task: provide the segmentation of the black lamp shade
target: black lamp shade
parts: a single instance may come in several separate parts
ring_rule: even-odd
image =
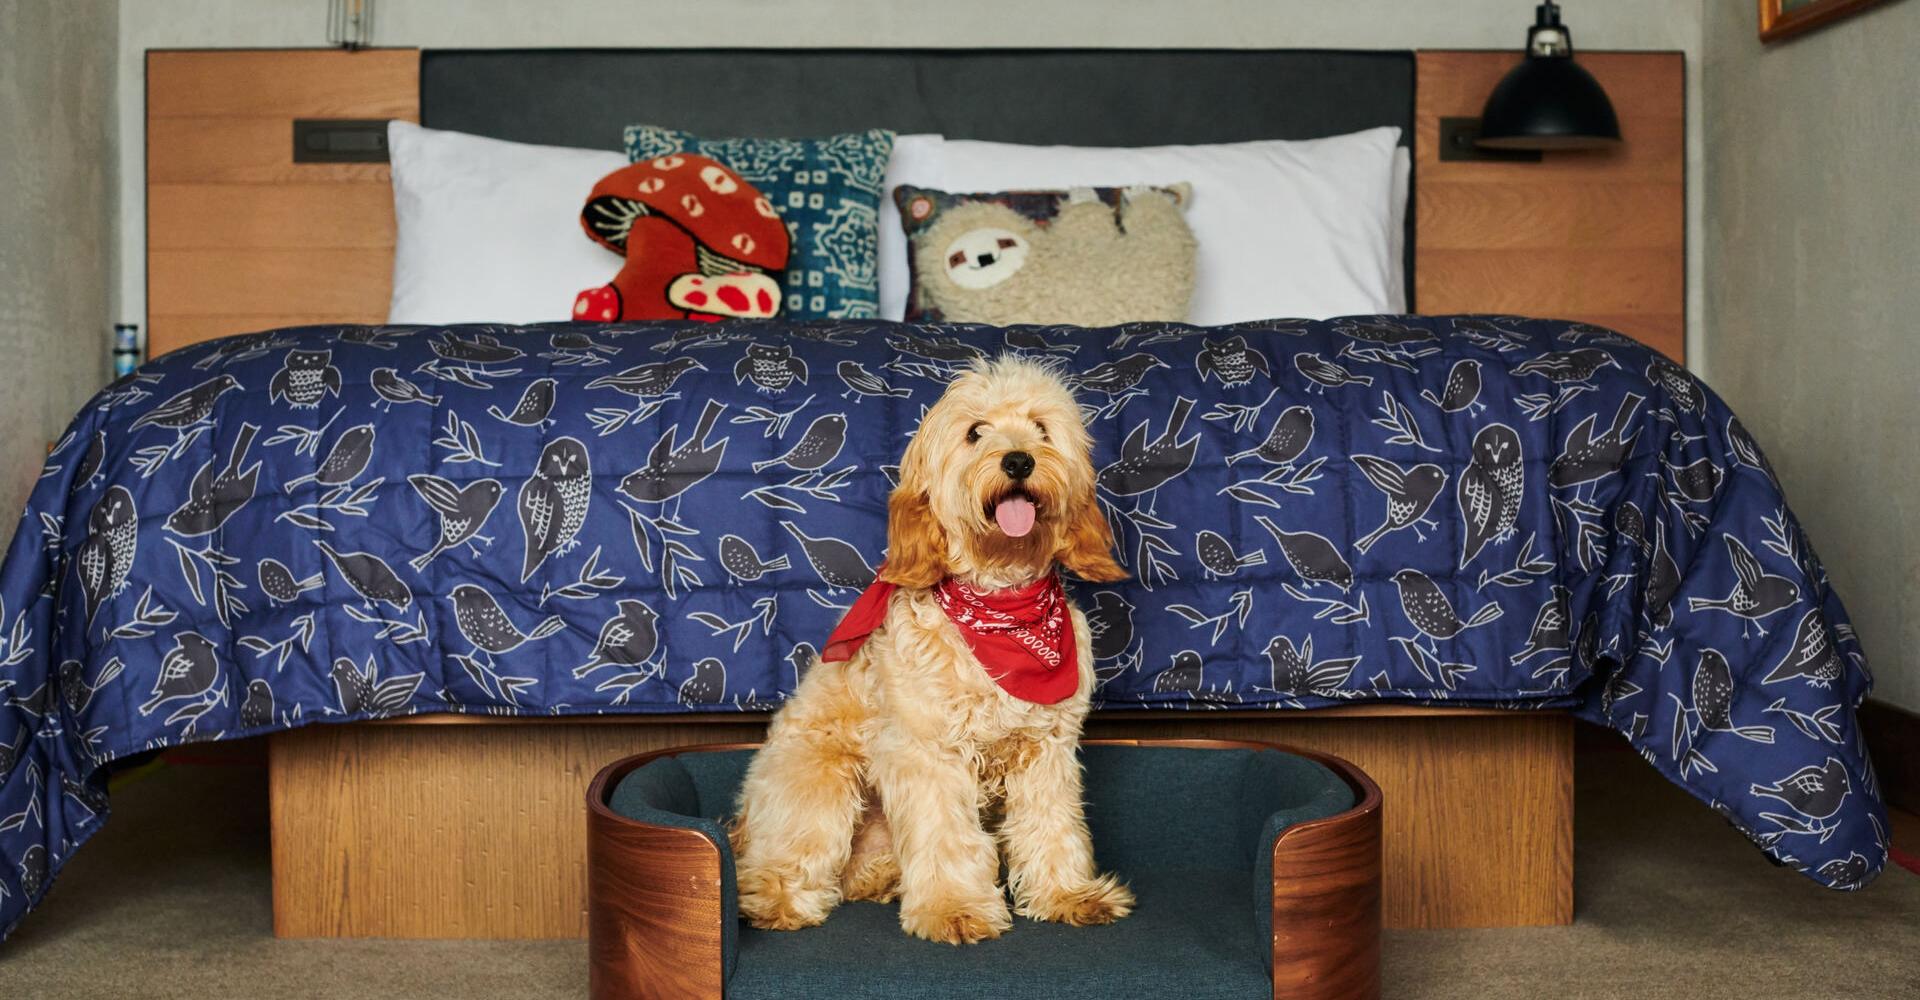
[[[1620,143],[1621,135],[1616,114],[1603,88],[1591,74],[1568,56],[1529,56],[1504,77],[1488,98],[1483,111],[1478,145],[1496,148],[1552,150],[1598,148]]]

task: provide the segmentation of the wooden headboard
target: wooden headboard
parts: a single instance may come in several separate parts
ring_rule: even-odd
[[[395,235],[389,168],[383,163],[293,163],[292,122],[295,118],[419,119],[418,50],[197,50],[147,53],[147,323],[149,356],[227,334],[309,323],[376,323],[384,320],[391,295],[391,264]]]
[[[147,55],[147,284],[149,352],[155,355],[216,336],[301,323],[381,322],[388,306],[394,229],[386,165],[293,163],[291,125],[293,118],[420,118],[420,51],[392,49],[349,52],[330,50],[154,50]],[[1519,58],[1515,52],[1428,51],[1416,54],[1414,211],[1416,305],[1426,313],[1497,312],[1584,320],[1624,331],[1683,361],[1685,333],[1684,175],[1685,167],[1683,57],[1677,53],[1582,53],[1581,58],[1614,100],[1627,142],[1616,151],[1551,154],[1539,163],[1443,162],[1438,158],[1440,118],[1474,116],[1499,76]]]
[[[1439,160],[1438,126],[1442,117],[1477,117],[1487,94],[1520,56],[1512,52],[1435,51],[1418,53],[1414,209],[1417,219],[1416,302],[1423,313],[1489,312],[1581,320],[1624,332],[1684,363],[1685,337],[1685,61],[1680,53],[1581,53],[1579,60],[1603,85],[1615,106],[1625,142],[1613,151],[1548,154],[1538,163]]]

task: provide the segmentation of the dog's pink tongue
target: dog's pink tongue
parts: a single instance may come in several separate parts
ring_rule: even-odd
[[[1016,538],[1023,537],[1032,530],[1036,519],[1036,508],[1031,501],[1022,497],[1015,496],[1000,500],[995,509],[995,518],[998,525],[1005,535]]]

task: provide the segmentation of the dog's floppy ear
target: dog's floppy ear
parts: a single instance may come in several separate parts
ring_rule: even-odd
[[[946,535],[932,512],[928,493],[904,477],[902,484],[892,492],[889,501],[889,528],[887,557],[879,574],[881,579],[905,588],[924,589],[933,587],[948,575]]]
[[[934,587],[949,575],[947,536],[931,507],[928,450],[928,427],[935,422],[934,412],[930,412],[922,418],[921,427],[909,442],[901,460],[897,485],[889,497],[888,548],[887,557],[878,574],[879,579],[908,589],[926,589]]]
[[[1114,542],[1108,523],[1097,502],[1088,501],[1079,505],[1079,510],[1067,527],[1061,548],[1057,556],[1058,562],[1081,579],[1090,582],[1116,582],[1126,579],[1130,574],[1113,559],[1112,550]]]

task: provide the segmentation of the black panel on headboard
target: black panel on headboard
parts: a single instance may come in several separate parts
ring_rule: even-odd
[[[424,125],[525,142],[619,149],[625,125],[641,121],[716,136],[805,136],[880,127],[959,138],[1040,144],[1128,146],[1316,138],[1385,125],[1399,125],[1406,146],[1413,135],[1415,71],[1413,53],[1401,51],[1084,49],[1080,50],[637,49],[633,50],[429,50],[422,53],[420,107]],[[1408,213],[1408,285],[1411,293],[1412,209]]]
[[[1118,146],[1311,138],[1394,124],[1412,134],[1414,71],[1412,53],[1284,50],[812,50],[427,50],[421,59],[422,121],[436,127],[536,143],[619,148],[623,126],[639,121],[714,135],[814,135],[876,127],[1009,142]]]

